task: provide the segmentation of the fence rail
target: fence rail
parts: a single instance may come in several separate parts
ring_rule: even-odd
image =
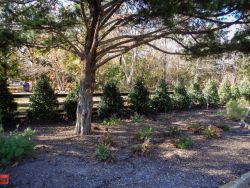
[[[32,94],[33,93],[12,93],[15,101],[17,103],[17,107],[16,118],[26,118],[28,109],[29,109],[30,101],[29,99]],[[59,114],[63,114],[64,110],[64,104],[67,94],[68,93],[57,93],[56,95],[59,103],[58,112]],[[93,111],[96,112],[98,106],[100,101],[100,97],[101,97],[103,93],[98,92],[93,94]],[[121,95],[123,99],[125,107],[126,105],[127,107],[128,92],[122,92]],[[154,94],[154,92],[150,92],[150,96],[151,98]],[[167,92],[170,94],[173,92],[171,91]]]
[[[27,110],[29,109],[30,101],[29,99],[32,94],[33,93],[13,93],[13,95],[14,99],[17,104],[17,107],[16,118],[26,118],[27,116]],[[63,114],[64,108],[64,104],[67,94],[68,93],[57,93],[56,95],[59,103],[58,112],[59,114]],[[100,97],[102,96],[102,93],[94,93],[93,96],[93,110],[96,111],[100,101]],[[126,106],[128,95],[128,93],[124,93],[126,92],[122,93],[121,92],[121,96],[123,97],[123,99]]]

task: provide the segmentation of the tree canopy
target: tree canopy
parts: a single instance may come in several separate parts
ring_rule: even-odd
[[[26,41],[25,45],[31,45],[39,47],[59,47],[72,52],[80,56],[89,52],[84,50],[87,45],[92,46],[92,51],[96,52],[98,62],[96,68],[104,64],[113,58],[125,53],[135,47],[143,44],[147,44],[152,46],[151,41],[164,37],[173,40],[186,50],[187,53],[195,53],[200,56],[204,51],[216,54],[219,47],[222,51],[237,49],[245,52],[249,49],[249,38],[247,37],[249,33],[249,1],[245,1],[229,0],[225,1],[221,0],[201,1],[203,0],[179,1],[173,0],[169,1],[157,0],[97,0],[93,1],[83,0],[69,0],[65,1],[55,0],[48,1],[44,0],[21,0],[17,1],[7,0],[2,0],[1,11],[2,20],[1,29],[13,30],[11,32],[18,32]],[[233,25],[239,25],[240,31],[237,32],[231,41],[221,41],[222,34],[228,31],[224,29]],[[133,35],[127,35],[125,27],[136,27],[137,34]],[[12,38],[13,33],[5,34],[5,39]],[[240,39],[242,45],[236,45]],[[92,42],[88,42],[90,38]]]

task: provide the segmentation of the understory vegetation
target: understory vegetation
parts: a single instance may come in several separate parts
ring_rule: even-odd
[[[114,126],[119,124],[120,123],[120,119],[115,115],[111,116],[110,118],[106,119],[102,122],[103,125],[108,126]]]
[[[210,107],[217,107],[219,104],[219,97],[217,88],[216,83],[214,80],[209,79],[206,83],[206,84],[203,91],[204,96],[206,101],[207,107],[207,108]]]
[[[103,89],[103,93],[101,97],[101,100],[99,104],[98,111],[99,116],[104,117],[109,117],[113,115],[119,115],[123,109],[123,100],[119,91],[115,83],[113,82],[108,82],[104,85]]]
[[[103,144],[105,143],[100,143],[97,148],[96,153],[97,158],[101,161],[106,161],[110,159],[111,157],[111,152],[108,146],[109,145]]]
[[[10,135],[4,136],[2,128],[0,126],[0,166],[4,166],[16,161],[21,160],[22,158],[31,156],[34,152],[34,149],[35,145],[32,139],[34,132],[32,129],[28,128],[24,130],[25,131],[20,133],[18,132],[12,132],[8,134]]]
[[[140,77],[138,77],[131,91],[128,96],[128,100],[130,105],[131,105],[131,109],[139,114],[147,114],[149,111],[149,104],[150,100],[149,96],[149,92],[148,90],[143,83],[143,79]]]
[[[176,144],[176,147],[180,149],[187,149],[191,146],[192,142],[192,139],[188,136],[182,136]]]
[[[227,117],[233,120],[245,120],[246,116],[247,118],[248,112],[248,106],[249,106],[248,102],[243,99],[241,100],[231,100],[227,103],[226,108],[226,113]]]
[[[34,91],[31,97],[30,98],[30,102],[29,115],[28,115],[31,119],[40,120],[51,120],[56,119],[57,115],[58,101],[53,89],[49,83],[49,79],[46,75],[42,75],[37,81],[36,85],[35,86]]]
[[[0,77],[0,112],[1,120],[0,124],[2,125],[2,128],[7,129],[9,125],[10,126],[16,125],[15,124],[14,117],[16,109],[17,109],[17,105],[14,101],[14,99],[7,86],[7,79],[2,77]]]
[[[71,119],[71,121],[76,119],[76,114],[78,99],[79,91],[79,87],[78,85],[75,89],[69,92],[65,100],[64,107],[65,115],[70,121]]]
[[[193,79],[189,85],[185,85],[183,80],[179,79],[171,85],[161,79],[158,84],[154,92],[150,93],[141,77],[138,77],[135,81],[134,85],[132,85],[127,98],[123,99],[116,82],[111,81],[106,83],[103,87],[103,92],[97,109],[97,113],[100,118],[104,119],[104,124],[115,124],[115,117],[119,118],[125,114],[130,113],[134,114],[132,121],[138,123],[142,121],[142,115],[151,115],[157,112],[164,113],[171,113],[172,111],[176,111],[192,109],[212,108],[226,105],[227,109],[227,117],[236,120],[243,119],[246,115],[246,110],[240,108],[240,104],[236,105],[240,101],[245,100],[244,108],[248,107],[249,100],[247,92],[250,91],[247,80],[243,80],[239,86],[234,84],[230,85],[229,81],[225,80],[219,85],[213,80],[209,80],[202,85]],[[37,81],[32,95],[30,98],[30,104],[28,112],[28,116],[30,119],[41,120],[56,120],[58,116],[58,109],[59,103],[52,87],[50,81],[46,75],[41,75]],[[64,119],[68,121],[72,121],[76,120],[76,113],[79,91],[79,85],[69,92],[63,104],[64,114]],[[14,113],[17,106],[10,93],[6,90],[1,90],[2,100],[0,108],[3,118],[3,125],[14,119]],[[3,86],[1,87],[6,88],[6,85],[2,80]]]
[[[156,88],[155,94],[152,100],[151,101],[151,107],[158,112],[171,112],[173,108],[172,106],[172,102],[168,92],[168,87],[167,83],[163,80],[160,80]]]
[[[249,159],[250,101],[250,0],[178,0],[0,0],[0,175],[6,171],[11,177],[10,187],[167,187],[213,187],[239,175],[250,167],[247,163]],[[31,162],[24,159],[33,157]],[[34,158],[40,161],[33,162]]]

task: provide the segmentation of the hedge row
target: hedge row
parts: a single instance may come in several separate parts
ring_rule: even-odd
[[[246,80],[242,81],[239,85],[239,89],[236,85],[230,85],[228,81],[223,81],[218,89],[215,80],[208,80],[204,85],[203,90],[197,82],[193,81],[187,88],[182,80],[177,81],[173,86],[173,94],[169,95],[169,86],[164,80],[160,80],[156,88],[155,94],[151,100],[149,96],[149,92],[145,86],[141,78],[137,78],[133,87],[130,92],[128,96],[128,102],[130,109],[139,114],[147,114],[152,112],[170,112],[174,110],[182,110],[194,108],[202,108],[217,107],[225,104],[231,99],[237,99],[242,96],[249,100],[250,86],[249,84],[246,84]],[[103,90],[103,95],[100,102],[98,113],[101,117],[109,117],[113,115],[120,115],[124,107],[121,95],[115,83],[109,82],[104,85]],[[74,100],[66,100],[65,111],[69,118],[74,116],[69,114],[75,114],[76,108],[77,99],[77,95],[75,91],[68,96],[74,95]],[[67,106],[72,106],[68,109]],[[72,105],[67,104],[71,103]]]
[[[223,81],[217,89],[215,81],[209,80],[204,84],[203,90],[198,83],[194,81],[187,87],[186,87],[181,79],[173,84],[173,93],[170,95],[168,91],[169,87],[165,81],[161,80],[156,88],[155,94],[151,100],[148,91],[141,78],[137,78],[133,87],[128,96],[129,107],[135,112],[139,114],[147,114],[153,111],[158,112],[170,112],[174,110],[181,110],[195,108],[202,108],[215,107],[226,104],[231,99],[235,100],[241,97],[245,97],[246,100],[250,101],[250,85],[248,81],[244,80],[237,85],[232,85],[227,81]],[[50,120],[56,118],[57,114],[58,101],[46,75],[42,75],[37,81],[33,94],[30,99],[31,102],[28,115],[29,118],[39,120]],[[122,112],[124,107],[123,100],[115,83],[109,82],[104,85],[103,90],[103,95],[99,104],[98,113],[101,117],[108,117],[115,114],[118,115]],[[0,93],[0,123],[5,124],[13,118],[14,111],[16,110],[16,104],[13,102],[13,98],[7,87],[7,83],[6,79],[1,79],[0,84],[1,88]],[[70,120],[74,120],[76,117],[76,111],[79,89],[75,89],[67,95],[65,103],[65,114]]]

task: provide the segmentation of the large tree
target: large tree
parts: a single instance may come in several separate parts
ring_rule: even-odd
[[[249,22],[249,0],[212,0],[208,1],[200,0],[181,1],[177,0],[66,0],[1,0],[0,15],[2,16],[0,25],[1,29],[18,31],[26,41],[25,45],[30,46],[54,48],[61,48],[72,52],[80,58],[82,66],[82,72],[77,110],[77,118],[75,132],[78,134],[90,134],[91,130],[91,116],[93,103],[92,98],[95,86],[95,78],[97,69],[113,59],[119,57],[132,49],[145,44],[169,54],[184,53],[179,51],[172,52],[165,49],[161,49],[150,42],[163,38],[175,41],[188,54],[197,52],[197,56],[207,49],[206,46],[213,47],[221,42],[220,37],[224,34],[225,29],[233,25],[247,25]],[[132,28],[137,31],[134,35],[126,32],[127,28]],[[242,42],[244,37],[242,33],[239,37]],[[227,19],[229,15],[231,19]]]

